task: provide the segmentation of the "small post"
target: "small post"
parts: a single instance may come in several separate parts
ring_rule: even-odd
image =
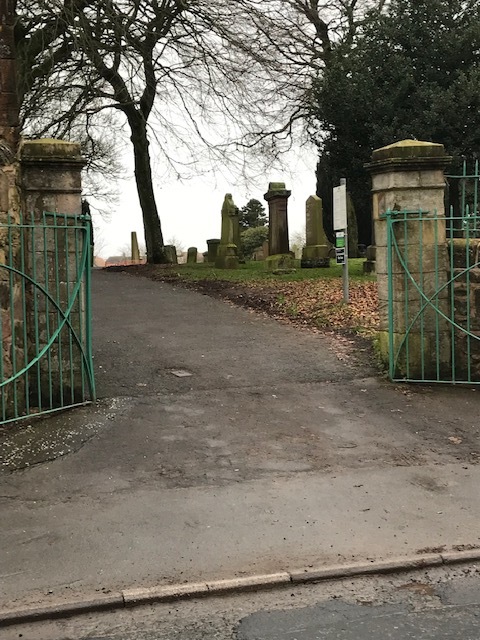
[[[346,178],[340,178],[340,186],[334,188],[333,200],[334,204],[333,218],[334,224],[334,229],[336,237],[336,258],[337,264],[343,264],[342,278],[343,282],[343,296],[345,304],[349,302],[349,283],[348,260],[348,233],[347,210]]]

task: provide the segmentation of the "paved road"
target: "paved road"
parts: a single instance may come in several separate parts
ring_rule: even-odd
[[[18,640],[19,636],[28,640],[191,640],[414,640],[477,640],[480,636],[480,576],[476,567],[464,567],[449,571],[444,568],[389,577],[349,580],[228,597],[184,602],[168,605],[148,606],[112,613],[82,616],[57,622],[53,621],[0,629],[1,640]]]
[[[101,402],[95,407],[58,416],[1,437],[0,522],[0,597],[4,607],[76,597],[130,587],[210,579],[409,554],[426,549],[480,544],[479,391],[393,386],[380,378],[348,340],[302,331],[191,291],[119,273],[94,273],[95,364]],[[177,378],[178,370],[192,374]]]
[[[315,606],[299,611],[254,614],[240,625],[237,640],[386,640],[404,640],[408,639],[423,640],[477,640],[480,636],[480,605],[451,607],[424,611],[413,612],[401,608],[388,606],[366,607],[341,603],[331,603],[327,605]]]

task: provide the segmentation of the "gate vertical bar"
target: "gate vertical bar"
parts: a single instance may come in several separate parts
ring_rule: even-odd
[[[96,393],[93,366],[92,339],[92,317],[91,294],[91,282],[92,248],[90,240],[91,238],[91,226],[92,222],[90,216],[85,215],[84,240],[87,250],[86,256],[87,256],[85,272],[86,304],[86,345],[87,363],[89,374],[89,378],[90,392],[92,400],[96,400]]]
[[[467,331],[466,335],[467,345],[467,378],[470,383],[471,380],[471,307],[470,302],[471,298],[470,293],[471,289],[470,282],[470,234],[471,222],[469,206],[466,204],[465,215],[465,252],[466,274],[467,309],[467,314],[466,324]]]
[[[31,234],[31,249],[32,271],[32,277],[35,283],[37,281],[38,274],[37,269],[37,224],[36,226],[33,212],[30,212],[29,218],[29,222]],[[33,293],[33,314],[34,352],[34,357],[37,358],[40,351],[40,339],[38,327],[38,293],[34,288]],[[37,404],[40,413],[43,408],[43,403],[41,381],[41,367],[40,362],[38,359],[35,369],[37,384],[36,386]]]
[[[455,345],[456,332],[455,323],[455,299],[454,284],[452,281],[450,288],[450,317],[451,339],[451,372],[452,382],[455,383],[456,379],[456,368]],[[449,274],[451,279],[454,273],[454,246],[455,232],[454,211],[452,206],[451,209],[451,216],[449,221],[450,225],[450,236],[449,259],[449,263],[450,269]]]
[[[15,294],[14,267],[13,236],[12,228],[14,221],[9,211],[7,216],[8,232],[8,253],[10,296],[10,323],[11,345],[11,355],[12,375],[16,374],[17,369],[16,354],[16,333],[15,310],[15,302],[14,298]],[[18,409],[18,382],[17,378],[14,378],[13,383],[13,409],[16,415]]]
[[[30,413],[30,388],[29,379],[30,379],[28,367],[29,357],[29,352],[27,330],[27,323],[25,320],[22,324],[23,352],[23,366],[26,370],[24,375],[24,379],[23,383],[25,388],[24,392],[25,398],[25,410],[27,414]],[[25,230],[23,213],[20,213],[19,226],[20,248],[20,269],[23,274],[26,270],[25,241]],[[26,282],[24,278],[21,278],[20,289],[22,312],[23,318],[27,318]]]
[[[439,291],[439,266],[438,225],[435,219],[434,230],[434,254],[435,276],[434,287],[435,285],[435,307],[438,308],[439,304],[438,289]],[[440,339],[439,314],[435,313],[435,348],[437,356],[436,357],[436,380],[440,380],[440,360],[439,356],[440,350],[440,344],[439,337]]]
[[[44,327],[45,335],[45,342],[49,343],[51,334],[50,327],[50,291],[49,274],[48,251],[48,242],[47,225],[45,213],[42,213],[43,239],[43,259],[44,265],[43,282],[46,293],[45,306],[45,323]],[[48,348],[47,355],[48,377],[48,406],[50,410],[54,407],[53,399],[52,374],[52,365],[51,350]],[[35,321],[38,331],[40,331],[39,324],[39,317],[35,316]],[[40,375],[40,379],[42,382],[42,370]],[[42,395],[44,388],[42,384]]]
[[[393,315],[394,311],[393,302],[393,258],[392,254],[394,250],[392,235],[392,227],[393,223],[392,216],[392,211],[386,212],[387,236],[387,263],[388,285],[388,329],[389,351],[389,374],[391,379],[393,379],[395,374],[395,359],[394,330],[394,320]]]
[[[76,276],[78,279],[83,272],[84,268],[82,264],[78,238],[80,235],[81,241],[80,246],[84,246],[82,244],[84,235],[83,228],[79,229],[75,229],[75,262]],[[85,298],[86,300],[86,293],[81,294],[78,307],[79,336],[82,343],[84,342],[84,330],[82,316],[81,300]],[[81,387],[82,398],[85,394],[85,369],[82,365],[80,373]],[[87,309],[85,309],[86,322],[88,325],[88,314]],[[87,283],[88,274],[85,272],[85,280]],[[88,351],[88,344],[87,349]]]

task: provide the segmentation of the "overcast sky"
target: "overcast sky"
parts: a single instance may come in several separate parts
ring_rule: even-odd
[[[221,216],[221,209],[225,193],[232,193],[235,204],[241,208],[250,198],[257,198],[267,207],[262,195],[267,191],[269,181],[283,181],[292,192],[289,202],[288,214],[290,238],[296,232],[305,230],[305,202],[309,196],[315,193],[315,177],[316,155],[313,149],[305,150],[289,153],[286,164],[288,168],[271,168],[262,183],[246,186],[242,180],[233,178],[227,181],[223,176],[215,175],[203,176],[182,182],[171,181],[163,185],[155,180],[157,201],[165,243],[175,237],[186,248],[196,246],[200,252],[207,251],[206,239],[220,238]],[[131,231],[137,231],[139,241],[143,241],[143,230],[141,214],[132,169],[127,166],[127,170],[133,178],[119,182],[119,204],[109,208],[112,212],[108,221],[94,215],[94,222],[96,229],[96,241],[99,255],[106,257],[119,254],[125,245],[129,244]]]

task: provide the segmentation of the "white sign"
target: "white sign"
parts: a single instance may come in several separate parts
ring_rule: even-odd
[[[334,231],[343,230],[347,228],[347,200],[346,185],[342,185],[333,188],[333,225]]]

